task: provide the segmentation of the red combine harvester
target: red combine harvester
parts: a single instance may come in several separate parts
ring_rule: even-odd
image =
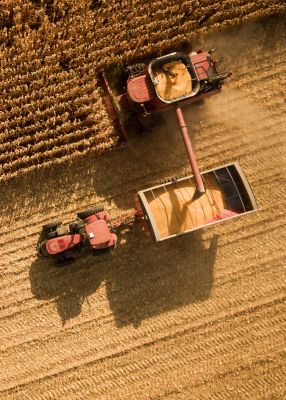
[[[107,251],[115,247],[117,242],[117,236],[112,231],[109,215],[105,212],[103,207],[98,207],[86,210],[77,214],[78,218],[68,224],[64,224],[60,221],[51,222],[43,226],[42,233],[38,242],[38,251],[39,255],[52,258],[56,261],[63,262],[75,259],[76,252],[81,252],[83,248],[89,250],[95,255],[104,251]]]
[[[205,189],[201,178],[185,120],[180,105],[197,101],[208,95],[213,94],[220,90],[225,79],[230,76],[231,72],[218,72],[218,61],[214,61],[211,55],[215,49],[208,52],[201,50],[187,54],[176,52],[155,59],[145,66],[141,64],[127,68],[129,75],[126,82],[122,82],[122,86],[126,86],[126,92],[116,95],[112,89],[106,74],[102,73],[103,81],[106,92],[105,101],[109,115],[118,125],[123,139],[127,138],[125,123],[126,123],[126,116],[134,115],[144,131],[152,130],[154,114],[171,108],[175,110],[177,118],[189,159],[190,164],[196,180],[196,185],[199,192],[203,193]]]
[[[212,54],[216,49],[208,51],[201,50],[188,54],[176,52],[154,59],[147,64],[128,67],[129,75],[124,82],[120,77],[119,83],[109,82],[108,73],[102,72],[103,83],[106,91],[105,101],[110,118],[118,125],[123,140],[127,140],[126,126],[130,117],[135,117],[145,132],[153,128],[154,114],[169,109],[174,109],[180,127],[193,175],[180,179],[175,180],[138,192],[136,203],[136,215],[143,224],[145,231],[153,236],[154,240],[159,241],[210,225],[257,209],[257,205],[250,187],[244,174],[237,162],[201,174],[199,170],[185,120],[182,112],[181,105],[197,101],[208,95],[216,93],[220,90],[224,81],[231,73],[218,71],[218,61],[214,60]],[[126,88],[124,93],[116,93],[116,85]]]

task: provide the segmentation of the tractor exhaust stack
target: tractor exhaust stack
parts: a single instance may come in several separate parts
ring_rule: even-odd
[[[191,167],[195,178],[197,190],[201,193],[205,193],[205,188],[202,179],[195,156],[195,155],[191,142],[186,124],[181,108],[177,103],[175,106],[178,122],[181,129],[182,134],[184,142],[187,152]]]

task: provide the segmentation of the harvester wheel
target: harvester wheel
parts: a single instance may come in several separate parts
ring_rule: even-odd
[[[62,221],[56,221],[48,223],[44,225],[42,226],[44,227],[42,227],[44,231],[49,232],[53,231],[59,226],[62,224]]]
[[[138,75],[143,71],[146,66],[144,63],[137,63],[126,67],[123,72],[125,72],[128,76],[129,78],[134,77]]]
[[[83,220],[90,216],[100,212],[104,210],[104,207],[101,205],[99,205],[92,209],[88,209],[81,212],[77,213],[78,218],[82,219]]]
[[[212,83],[216,82],[220,82],[224,80],[233,74],[230,72],[224,72],[222,73],[218,73],[214,75],[214,76],[209,79],[209,82]]]

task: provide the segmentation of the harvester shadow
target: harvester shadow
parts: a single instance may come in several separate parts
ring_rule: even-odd
[[[134,203],[134,194],[138,191],[155,184],[159,184],[162,179],[180,174],[181,170],[187,166],[187,158],[183,143],[173,113],[166,112],[156,116],[156,120],[154,130],[146,136],[140,136],[136,128],[130,129],[128,140],[125,146],[116,148],[99,156],[91,152],[79,158],[68,160],[60,164],[60,168],[56,165],[34,170],[2,183],[2,189],[0,195],[1,211],[1,224],[9,224],[22,218],[31,218],[34,224],[35,214],[44,223],[51,221],[44,218],[54,215],[50,218],[66,220],[65,214],[74,208],[75,212],[95,205],[99,198],[105,202],[105,206],[113,207],[114,201],[119,209],[130,209]],[[194,121],[200,111],[189,110]],[[191,136],[196,137],[196,131],[191,130]],[[9,192],[9,201],[7,201],[6,192]]]
[[[214,237],[206,248],[199,232],[177,238],[173,240],[155,244],[141,236],[142,232],[130,232],[126,243],[120,246],[112,256],[107,254],[101,257],[95,257],[89,256],[84,259],[78,260],[73,264],[62,268],[56,268],[49,260],[37,259],[30,268],[30,278],[32,294],[39,300],[55,300],[58,313],[63,323],[79,315],[83,304],[104,282],[110,307],[117,327],[121,327],[131,324],[137,327],[143,320],[194,302],[203,301],[209,297],[213,282],[213,266],[215,261],[218,237]]]

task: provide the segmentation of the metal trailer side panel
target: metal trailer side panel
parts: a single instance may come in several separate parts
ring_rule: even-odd
[[[155,241],[158,242],[187,233],[225,221],[227,219],[215,221],[202,225],[180,232],[170,235],[166,237],[161,237],[153,214],[146,197],[146,193],[151,191],[155,189],[166,187],[170,185],[174,185],[174,182],[169,182],[169,183],[158,185],[152,187],[138,192],[138,196],[140,200],[144,214],[147,219],[152,233]],[[202,175],[206,175],[208,173],[220,170],[221,169],[229,167],[234,167],[238,174],[251,204],[252,209],[248,211],[245,211],[239,214],[228,217],[227,220],[238,217],[242,215],[248,214],[258,209],[258,207],[252,191],[248,182],[238,162],[235,162],[218,167],[214,169],[202,172]],[[176,182],[186,181],[194,177],[191,175],[186,177],[178,179]]]
[[[150,208],[147,200],[144,193],[147,190],[143,190],[138,192],[139,201],[140,201],[144,215],[147,219],[151,232],[155,241],[158,242],[161,240],[160,235],[158,231],[157,226],[154,219],[152,212]]]
[[[258,206],[254,196],[253,192],[245,175],[242,169],[237,161],[232,165],[234,165],[240,177],[245,188],[252,206],[253,210],[253,211],[258,209]]]

